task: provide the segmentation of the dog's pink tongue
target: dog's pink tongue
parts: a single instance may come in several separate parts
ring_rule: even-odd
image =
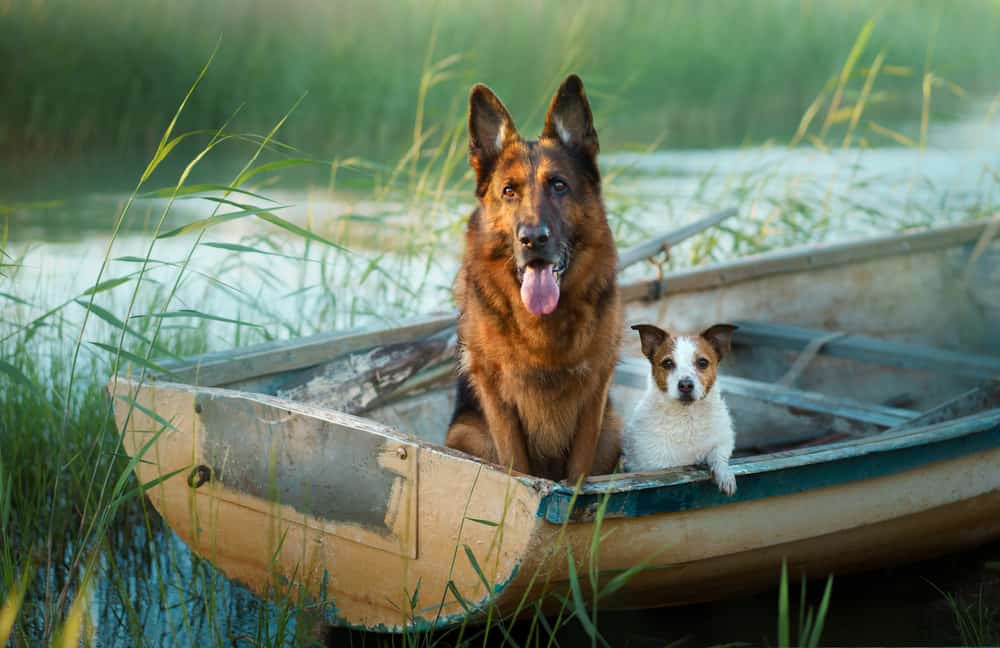
[[[535,315],[546,315],[555,310],[560,296],[559,289],[554,277],[552,264],[547,264],[540,268],[533,266],[528,266],[524,268],[523,280],[521,286],[521,299],[528,311]]]

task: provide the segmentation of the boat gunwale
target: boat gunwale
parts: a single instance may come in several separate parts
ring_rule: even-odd
[[[730,463],[734,473],[739,476],[796,468],[852,457],[898,450],[950,440],[1000,427],[1000,407],[987,410],[935,424],[915,428],[889,429],[875,434],[802,448],[775,451],[764,454],[735,457]],[[638,482],[628,490],[681,485],[711,479],[706,469],[665,469],[661,471],[598,476],[585,482],[580,494],[602,494],[607,491],[602,485],[631,480]],[[571,493],[575,490],[560,484],[562,494]]]
[[[796,494],[820,488],[890,476],[942,461],[958,459],[981,452],[1000,448],[1000,407],[941,423],[894,433],[890,430],[869,437],[802,449],[777,452],[734,460],[732,466],[741,487],[733,497],[721,495],[707,470],[699,468],[670,469],[657,473],[624,473],[617,476],[603,476],[583,484],[579,490],[561,483],[544,495],[539,505],[538,516],[553,524],[588,522],[595,520],[601,507],[605,518],[632,518],[655,514],[688,511]],[[758,482],[780,481],[791,474],[811,471],[821,474],[811,482],[800,478],[776,492],[762,492]],[[843,466],[861,463],[855,474],[842,472]],[[754,488],[747,494],[746,481],[752,481]],[[940,452],[942,445],[954,446],[947,452]],[[842,471],[832,478],[821,473]],[[894,454],[895,462],[884,460]]]
[[[665,296],[716,288],[777,275],[832,267],[944,249],[979,241],[990,227],[1000,223],[1000,215],[968,222],[908,232],[852,239],[819,244],[804,244],[691,268],[683,269],[666,274],[660,279],[641,279],[623,283],[621,290],[623,301],[657,300]]]

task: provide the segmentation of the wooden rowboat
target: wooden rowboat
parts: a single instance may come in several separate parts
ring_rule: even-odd
[[[737,425],[736,496],[722,496],[701,467],[652,473],[593,477],[580,487],[508,473],[441,446],[453,398],[455,340],[452,314],[419,318],[397,327],[344,332],[200,356],[144,383],[125,374],[110,381],[117,421],[140,482],[160,479],[147,495],[178,536],[229,576],[266,597],[293,584],[319,607],[327,623],[388,631],[444,626],[470,617],[554,610],[574,578],[586,599],[599,595],[601,608],[639,608],[708,600],[775,583],[784,558],[795,572],[816,576],[908,561],[1000,538],[1000,373],[1000,220],[874,239],[782,251],[624,284],[628,323],[657,322],[678,330],[693,330],[722,320],[742,323],[720,382]],[[630,331],[612,395],[626,413],[646,382],[646,366]]]

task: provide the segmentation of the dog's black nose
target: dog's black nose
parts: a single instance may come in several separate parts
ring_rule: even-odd
[[[683,394],[688,395],[692,393],[694,389],[694,382],[689,378],[684,378],[678,381],[678,390]]]
[[[550,232],[548,226],[543,224],[539,225],[522,225],[518,227],[517,235],[520,243],[525,247],[531,249],[540,249],[544,247],[550,238]]]

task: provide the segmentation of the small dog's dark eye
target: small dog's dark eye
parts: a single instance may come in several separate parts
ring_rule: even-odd
[[[554,193],[560,195],[565,193],[568,191],[568,187],[567,183],[562,180],[557,178],[550,181],[550,185]]]
[[[661,364],[662,367],[669,370],[674,368],[675,364],[673,360],[669,358],[665,359]]]
[[[698,368],[703,370],[709,368],[710,364],[709,360],[703,357],[698,359],[696,364]]]
[[[502,193],[504,197],[510,199],[515,197],[516,193],[514,189],[511,185],[507,185],[503,187]]]

